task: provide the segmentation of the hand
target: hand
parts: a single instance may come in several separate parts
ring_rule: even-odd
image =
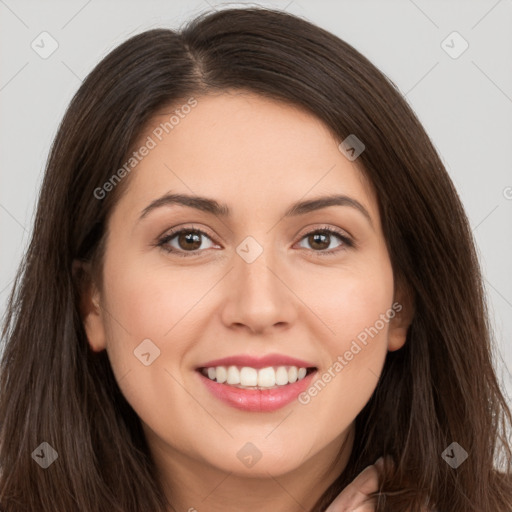
[[[375,506],[373,502],[366,501],[369,494],[378,490],[379,482],[379,472],[382,471],[383,463],[383,459],[380,458],[373,464],[364,469],[336,498],[327,509],[326,512],[375,512]]]

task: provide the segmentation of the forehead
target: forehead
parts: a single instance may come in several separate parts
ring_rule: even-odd
[[[290,204],[302,198],[335,193],[351,194],[366,205],[373,217],[378,215],[371,187],[357,163],[349,161],[338,149],[338,142],[322,121],[309,112],[287,103],[277,101],[246,91],[223,91],[225,92],[195,97],[195,106],[180,110],[179,104],[163,109],[155,115],[144,129],[135,148],[146,146],[150,148],[131,173],[130,182],[123,201],[136,208],[162,194],[170,191],[220,198],[225,203],[250,207]]]

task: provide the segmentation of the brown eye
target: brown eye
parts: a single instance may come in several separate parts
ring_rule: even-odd
[[[203,238],[207,238],[211,243],[211,238],[204,231],[197,229],[185,229],[187,228],[169,233],[159,240],[158,245],[168,252],[175,253],[180,256],[192,256],[200,252],[199,249],[205,249],[205,247],[201,247],[203,242]]]
[[[318,233],[311,234],[307,236],[309,244],[313,249],[324,250],[328,248],[330,244],[330,235],[325,233],[317,232]]]
[[[189,232],[181,231],[177,236],[177,241],[180,248],[187,250],[196,250],[200,248],[201,244],[201,234],[194,232]]]
[[[348,247],[352,247],[355,245],[349,237],[331,228],[322,228],[308,233],[302,237],[301,242],[305,240],[308,244],[310,249],[320,255],[328,255],[336,253]],[[339,243],[333,247],[331,245],[334,239],[338,239]]]

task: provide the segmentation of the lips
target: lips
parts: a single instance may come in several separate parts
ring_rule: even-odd
[[[263,357],[254,357],[246,355],[239,355],[208,361],[196,368],[201,381],[212,394],[221,401],[235,408],[252,412],[271,412],[287,405],[309,386],[317,370],[316,366],[311,362],[279,354],[270,354]]]
[[[313,371],[301,380],[291,384],[275,388],[267,389],[245,389],[215,382],[204,376],[198,372],[197,374],[203,384],[212,395],[224,403],[234,408],[248,412],[272,412],[282,408],[294,401],[304,391],[311,385],[312,380],[317,372]]]

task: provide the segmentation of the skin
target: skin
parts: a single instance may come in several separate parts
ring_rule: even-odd
[[[92,286],[83,302],[84,324],[92,350],[106,350],[120,388],[140,418],[163,484],[175,511],[263,510],[287,512],[309,510],[345,466],[352,448],[355,419],[375,389],[387,352],[402,348],[412,312],[396,286],[381,227],[376,196],[355,162],[351,162],[338,150],[339,143],[316,117],[295,107],[243,91],[233,91],[197,97],[198,105],[145,156],[128,178],[129,182],[109,218],[102,287]],[[395,300],[403,304],[400,312],[305,406],[296,400],[275,412],[247,412],[232,408],[210,394],[195,370],[202,362],[237,354],[261,355],[279,353],[313,362],[321,376],[349,349],[353,340],[390,308]],[[141,213],[151,202],[169,192],[206,196],[228,205],[234,217],[224,218],[178,205],[157,207],[140,220]],[[282,218],[291,203],[337,192],[358,200],[370,213],[371,223],[355,207],[333,206],[295,217]],[[167,245],[189,256],[181,257],[157,246],[158,239],[175,227],[206,230],[207,235],[192,253],[177,236]],[[358,243],[353,249],[332,234],[320,248],[307,234],[324,227],[338,228]],[[135,348],[148,338],[160,349],[160,356],[146,367],[134,355]],[[261,245],[263,253],[249,265],[235,249],[249,235]],[[252,468],[242,464],[236,454],[248,441],[256,446],[262,457]],[[165,109],[140,136],[141,145],[159,123],[168,119],[170,109]],[[334,255],[321,255],[328,249],[339,249]]]
[[[382,471],[382,459],[379,459],[375,464],[367,467],[340,493],[327,509],[326,512],[375,512],[374,502],[367,499],[369,494],[378,490],[379,475]]]

